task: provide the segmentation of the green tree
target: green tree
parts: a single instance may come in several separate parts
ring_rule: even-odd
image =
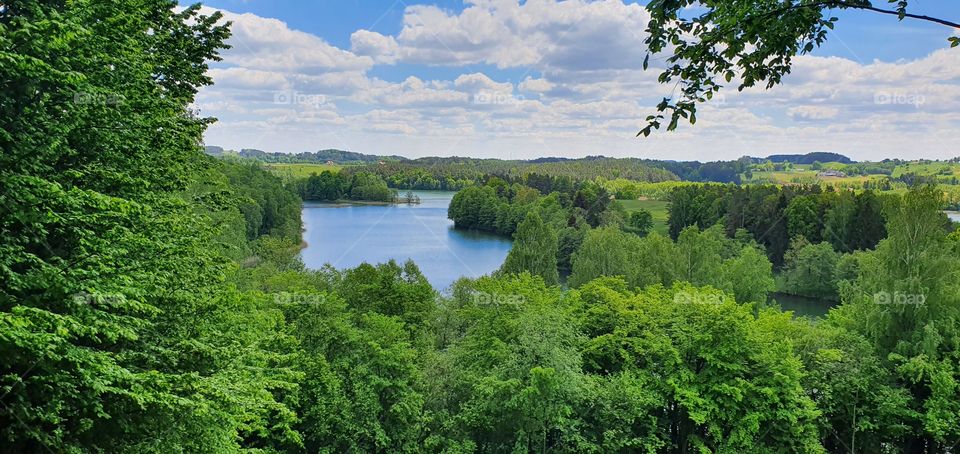
[[[519,226],[514,236],[514,242],[500,270],[505,273],[519,273],[523,271],[528,271],[533,275],[540,276],[549,285],[556,285],[559,281],[557,266],[557,260],[558,240],[557,235],[550,226],[544,223],[536,211],[531,211]]]
[[[652,215],[648,210],[639,210],[630,212],[624,229],[629,232],[641,236],[645,236],[649,233],[653,226],[653,222]]]
[[[782,290],[787,293],[817,298],[838,299],[838,274],[837,269],[840,256],[829,243],[810,244],[804,240],[794,240],[786,255],[784,268],[781,275],[782,283]]]
[[[740,3],[732,0],[712,2],[704,5],[697,0],[656,0],[646,6],[652,17],[647,25],[648,36],[645,41],[649,51],[642,67],[647,68],[651,54],[667,51],[671,54],[665,60],[665,68],[658,78],[661,83],[677,82],[681,90],[677,96],[663,99],[657,106],[658,113],[647,117],[647,125],[637,135],[648,135],[665,121],[665,115],[669,115],[668,130],[675,130],[681,118],[696,123],[696,105],[709,100],[726,84],[736,79],[740,90],[760,84],[769,89],[780,83],[784,75],[789,74],[795,56],[807,54],[826,41],[828,33],[839,19],[828,12],[833,9],[867,11],[933,22],[959,29],[960,24],[945,20],[911,13],[907,5],[916,3],[906,0],[889,0],[885,3],[896,3],[896,7],[884,9],[869,1],[805,1]],[[692,15],[687,14],[688,7],[703,7],[705,11]],[[960,37],[948,37],[952,48],[960,44]]]
[[[487,187],[469,187],[455,193],[448,208],[448,217],[453,220],[457,228],[475,229],[489,231],[496,231],[496,223],[499,201],[493,188]]]
[[[297,304],[285,307],[290,329],[298,342],[295,364],[304,377],[297,402],[300,419],[298,427],[304,435],[305,446],[310,452],[340,451],[415,451],[422,427],[422,409],[424,398],[417,388],[420,378],[416,361],[417,353],[410,342],[408,332],[398,317],[387,316],[373,312],[357,313],[348,310],[348,305],[337,294],[313,290],[297,291]]]
[[[427,445],[436,449],[457,447],[486,452],[548,452],[569,445],[567,438],[576,439],[576,415],[574,405],[580,396],[583,379],[579,354],[576,347],[581,341],[575,320],[571,319],[558,287],[546,287],[542,279],[525,273],[460,282],[460,291],[455,292],[462,300],[458,305],[465,321],[463,335],[441,353],[428,373],[429,393],[428,408],[436,415],[434,436],[427,440]]]
[[[689,282],[698,285],[704,285],[715,280],[721,275],[722,255],[725,239],[720,228],[715,227],[701,232],[697,227],[688,227],[682,231],[676,242],[677,248],[678,280]]]
[[[822,238],[832,244],[835,250],[842,252],[851,252],[857,250],[856,246],[858,242],[854,236],[854,217],[856,209],[855,195],[850,191],[842,191],[839,195],[832,207],[828,209],[826,213]]]
[[[203,194],[194,199],[186,197],[207,163],[198,146],[209,119],[199,118],[188,109],[198,88],[210,83],[206,62],[217,59],[229,32],[218,13],[204,17],[196,7],[179,8],[176,2],[57,3],[28,1],[4,4],[0,17],[0,77],[5,88],[0,93],[0,252],[0,385],[4,393],[0,433],[5,449],[18,452],[157,451],[233,451],[245,448],[298,449],[301,437],[291,428],[295,416],[284,403],[297,382],[278,347],[285,342],[277,312],[255,295],[244,295],[225,283],[231,268],[216,240],[222,238],[213,218],[259,232],[276,228],[279,205],[260,205],[260,214],[217,203],[236,199],[226,194]]]
[[[558,244],[557,265],[559,273],[563,275],[569,275],[572,271],[572,265],[573,255],[580,247],[590,228],[582,218],[573,215],[573,223],[559,231],[558,238]]]
[[[636,250],[636,243],[641,240],[634,235],[628,234],[614,227],[603,227],[589,231],[579,249],[572,255],[572,271],[568,281],[570,287],[578,287],[600,276],[626,276],[634,274],[632,268],[637,265],[631,258],[631,252]]]
[[[814,400],[821,415],[818,419],[821,444],[831,452],[881,452],[908,432],[906,422],[916,421],[917,414],[910,408],[910,394],[897,384],[892,373],[885,367],[873,345],[863,336],[830,323],[802,319],[773,326],[778,335],[788,335],[794,343],[796,352],[805,366],[803,384],[807,394]]]
[[[623,405],[639,406],[640,412],[630,415],[616,412],[610,426],[602,425],[584,436],[610,446],[612,433],[603,432],[608,428],[617,429],[617,441],[631,443],[634,450],[681,452],[700,450],[707,452],[752,452],[783,449],[802,452],[821,452],[816,423],[818,412],[801,385],[803,374],[802,364],[790,350],[790,341],[767,326],[785,320],[784,314],[763,312],[756,318],[749,306],[736,304],[727,296],[715,290],[679,284],[669,289],[654,285],[634,295],[621,279],[605,278],[589,283],[579,289],[583,331],[587,337],[582,354],[585,370],[635,388],[621,391],[627,398]]]
[[[436,293],[414,262],[408,260],[402,266],[391,260],[385,263],[374,265],[364,263],[343,273],[340,281],[335,284],[336,293],[343,298],[351,309],[359,313],[376,313],[388,316],[394,316],[407,325],[413,337],[425,335],[436,308]]]
[[[859,259],[859,278],[843,294],[843,305],[831,313],[831,319],[837,324],[862,334],[874,345],[885,366],[911,396],[910,409],[918,414],[918,418],[900,422],[909,428],[909,433],[900,438],[897,444],[907,451],[918,450],[942,451],[960,441],[960,427],[955,416],[960,409],[960,357],[955,346],[960,344],[960,289],[956,277],[960,271],[960,261],[950,248],[942,207],[942,192],[932,185],[913,189],[899,200],[892,200],[887,228],[889,236],[880,242],[874,252],[863,254]]]
[[[754,246],[743,246],[738,255],[723,262],[721,266],[722,283],[714,283],[717,287],[727,291],[732,294],[738,303],[766,303],[768,293],[775,289],[775,283],[772,272],[772,265],[764,254]]]
[[[787,230],[789,238],[792,240],[798,236],[802,236],[807,240],[811,242],[820,242],[822,227],[822,215],[815,200],[810,196],[797,196],[790,200],[784,212],[787,218]]]

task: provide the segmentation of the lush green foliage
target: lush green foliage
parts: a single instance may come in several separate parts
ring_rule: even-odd
[[[0,93],[0,343],[0,443],[12,452],[228,451],[246,448],[295,449],[301,437],[293,428],[296,416],[284,403],[296,387],[296,373],[291,369],[281,314],[256,295],[238,291],[227,279],[237,268],[226,257],[248,247],[247,240],[265,233],[289,236],[299,233],[295,196],[282,193],[270,176],[235,164],[209,162],[196,145],[208,120],[194,117],[187,109],[198,87],[209,83],[205,62],[215,58],[229,32],[217,24],[220,15],[200,16],[197,8],[175,10],[175,1],[56,3],[28,1],[4,4],[0,16],[0,62],[4,89]]]
[[[0,243],[0,441],[9,452],[812,452],[949,452],[960,440],[960,238],[942,214],[943,190],[925,186],[880,203],[871,193],[854,195],[771,187],[694,186],[676,189],[671,214],[676,241],[654,233],[643,237],[624,231],[624,212],[601,183],[557,176],[533,177],[537,189],[496,177],[458,193],[449,213],[459,225],[516,235],[516,248],[496,276],[458,280],[449,296],[436,293],[414,263],[364,264],[349,270],[305,270],[297,256],[300,228],[297,191],[376,198],[388,185],[374,173],[347,172],[349,179],[319,174],[312,185],[288,185],[256,164],[205,157],[198,144],[207,121],[186,110],[229,32],[213,17],[168,1],[120,2],[15,2],[0,6]],[[768,254],[792,236],[798,238],[786,257],[785,280],[806,292],[838,291],[843,303],[821,321],[798,320],[763,304],[774,283]],[[858,253],[838,256],[832,234]],[[572,269],[568,290],[556,284],[559,270]],[[641,218],[625,221],[628,230],[645,224]],[[758,234],[764,227],[776,231],[774,240]]]
[[[784,268],[781,276],[782,280],[781,291],[792,294],[816,298],[838,299],[838,286],[841,278],[838,274],[838,267],[841,257],[840,253],[836,252],[830,244],[825,242],[814,244],[808,243],[803,236],[799,236],[794,241],[785,256]]]
[[[554,285],[560,282],[557,267],[558,243],[557,235],[550,225],[544,223],[537,211],[531,211],[527,215],[514,234],[514,244],[504,262],[501,271],[505,273],[519,273],[525,271],[540,277],[549,285]]]
[[[400,162],[385,162],[381,164],[365,166],[360,170],[381,175],[393,187],[408,189],[429,189],[458,190],[470,185],[484,183],[493,176],[511,183],[521,183],[538,189],[544,194],[555,191],[567,192],[575,181],[591,180],[597,177],[609,179],[626,178],[631,180],[652,182],[676,180],[677,176],[658,165],[659,161],[649,161],[630,158],[620,159],[597,157],[589,157],[581,159],[551,158],[527,161],[488,159],[428,157]]]
[[[406,159],[399,156],[379,156],[334,149],[327,149],[314,152],[287,153],[275,152],[267,152],[255,149],[245,149],[235,152],[237,156],[267,163],[312,163],[319,164],[323,163],[346,164],[376,163],[382,161],[402,161]],[[221,147],[207,147],[207,152],[216,155],[228,155],[233,152],[225,152]]]
[[[305,179],[299,180],[295,184],[303,200],[336,201],[346,199],[360,201],[394,202],[397,198],[396,191],[389,188],[384,180],[375,174],[365,173],[348,174],[343,172],[324,171],[319,174],[314,174]]]
[[[753,185],[745,186],[723,185],[687,186],[676,187],[670,196],[669,221],[670,235],[676,238],[685,227],[694,226],[704,229],[719,224],[723,226],[727,234],[732,237],[738,229],[745,229],[756,241],[764,246],[771,261],[778,267],[782,265],[791,239],[801,236],[812,242],[829,241],[838,251],[847,252],[873,248],[886,234],[881,198],[869,189],[855,194],[851,191],[836,191],[828,187],[825,192],[820,186],[793,186]]]
[[[642,209],[630,212],[626,220],[624,230],[641,236],[645,236],[650,232],[653,227],[653,216],[649,211]]]

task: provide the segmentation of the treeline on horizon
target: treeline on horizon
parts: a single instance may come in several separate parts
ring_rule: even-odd
[[[633,158],[610,158],[602,156],[589,156],[582,158],[542,158],[527,160],[482,159],[458,157],[430,157],[409,159],[398,156],[378,156],[338,150],[325,150],[293,154],[264,152],[259,150],[224,151],[219,147],[207,147],[207,154],[223,157],[235,156],[267,163],[343,164],[342,172],[349,174],[374,174],[383,179],[390,188],[402,190],[439,190],[456,191],[472,185],[483,184],[492,176],[511,182],[524,183],[530,174],[568,177],[577,180],[618,180],[648,183],[671,181],[727,183],[741,184],[744,178],[754,184],[778,184],[769,180],[753,181],[755,172],[789,172],[800,164],[816,171],[827,170],[837,171],[851,177],[874,175],[882,178],[833,182],[827,184],[839,187],[884,191],[907,188],[921,184],[936,184],[957,185],[960,179],[950,166],[958,162],[957,158],[946,161],[917,160],[920,165],[941,162],[946,165],[938,172],[897,171],[912,162],[888,158],[878,162],[856,162],[838,153],[816,152],[799,155],[772,155],[766,158],[743,157],[737,160],[708,162],[657,160]],[[823,184],[811,176],[796,176],[789,184],[802,185]],[[302,192],[308,199],[333,200],[313,197]]]

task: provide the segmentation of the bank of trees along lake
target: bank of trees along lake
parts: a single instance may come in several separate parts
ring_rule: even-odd
[[[0,101],[0,445],[9,452],[546,452],[782,452],[946,452],[960,440],[960,287],[960,237],[942,221],[942,193],[930,186],[881,198],[885,234],[865,240],[847,219],[875,211],[866,196],[735,188],[676,193],[712,208],[711,218],[676,217],[676,239],[644,232],[596,182],[562,181],[538,188],[490,178],[465,190],[451,213],[460,223],[516,235],[517,246],[499,273],[455,283],[449,296],[439,296],[413,263],[365,264],[352,269],[305,270],[296,255],[300,232],[298,188],[252,164],[203,156],[199,144],[207,120],[187,110],[229,32],[194,7],[175,10],[175,2],[115,2],[19,3],[0,6],[0,72],[4,81]],[[781,254],[786,283],[816,294],[835,290],[808,287],[823,263],[837,263],[833,276],[841,304],[822,320],[796,319],[764,304]],[[804,232],[793,248],[759,234],[763,220],[746,217],[753,209],[787,213],[785,232]],[[788,209],[800,196],[829,213],[822,227]],[[105,94],[125,102],[72,102],[77,94]],[[853,242],[832,243],[826,228],[848,228]],[[555,284],[563,267],[570,267],[569,290]],[[359,187],[383,187],[361,177]],[[484,215],[471,217],[474,202]]]
[[[308,177],[296,180],[294,185],[301,198],[308,201],[325,201],[330,202],[343,200],[384,202],[394,202],[397,198],[397,191],[390,188],[384,180],[376,174],[363,172],[350,174],[343,172],[325,170],[318,174],[314,173]]]

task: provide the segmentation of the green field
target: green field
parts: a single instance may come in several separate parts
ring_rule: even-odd
[[[860,185],[869,180],[888,178],[882,174],[858,175],[851,175],[844,177],[817,177],[818,171],[811,169],[812,165],[796,164],[789,169],[785,170],[759,170],[756,165],[752,170],[752,178],[748,179],[743,175],[743,183],[762,183],[785,184],[810,183],[825,183],[837,185]],[[960,163],[952,162],[941,162],[920,161],[901,164],[892,169],[890,177],[896,179],[907,173],[912,173],[923,176],[936,176],[941,183],[949,183],[960,176]],[[822,163],[823,170],[845,170],[847,165],[834,162]]]
[[[752,170],[752,179],[743,178],[743,183],[759,183],[761,182],[775,184],[795,184],[818,183],[841,184],[861,184],[867,180],[884,178],[886,176],[880,175],[852,175],[844,177],[830,177],[818,176],[819,171],[812,170],[808,168],[810,166],[798,165],[793,169],[781,171],[764,171]],[[824,164],[824,168],[832,167]]]
[[[342,166],[334,164],[294,163],[265,163],[264,166],[276,174],[284,178],[296,179],[309,177],[311,174],[316,173],[318,174],[326,170],[335,171],[339,171]]]
[[[935,162],[912,162],[906,164],[900,165],[895,168],[892,175],[894,177],[899,177],[907,173],[914,173],[920,175],[936,175],[946,177],[960,176],[960,164],[955,163]]]
[[[645,200],[618,200],[628,212],[644,209],[651,213],[654,223],[653,230],[665,236],[668,235],[667,213],[668,201],[643,199]]]

